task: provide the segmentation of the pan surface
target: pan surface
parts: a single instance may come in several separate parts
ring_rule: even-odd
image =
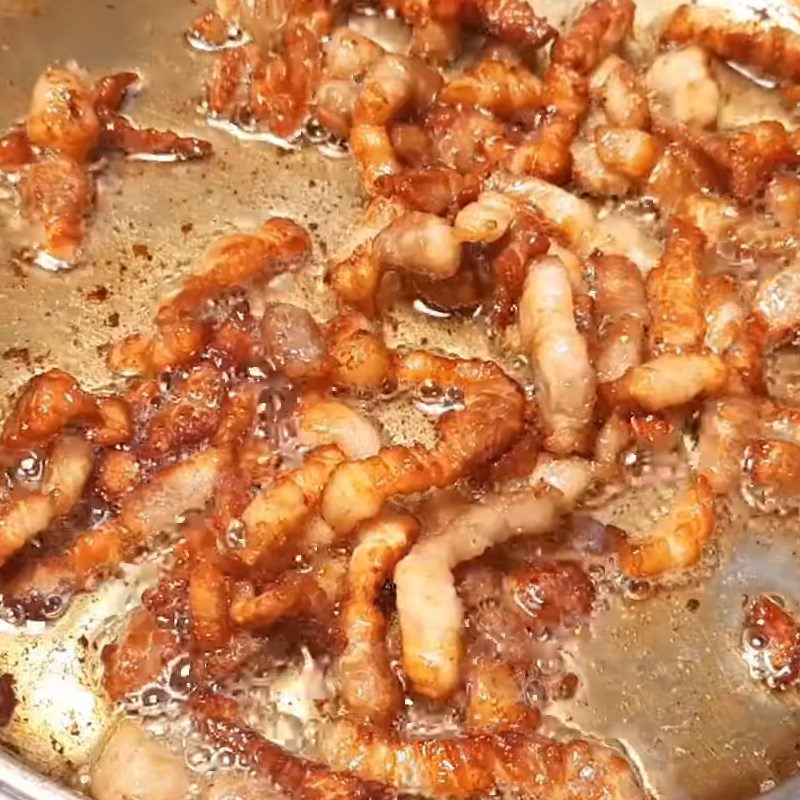
[[[34,372],[58,365],[94,389],[111,379],[102,362],[106,343],[148,325],[154,300],[187,272],[204,246],[223,231],[250,227],[274,213],[295,218],[315,236],[315,265],[299,279],[297,293],[322,317],[334,308],[319,278],[327,249],[337,246],[361,208],[357,177],[349,160],[324,157],[314,150],[283,151],[262,142],[241,141],[204,125],[197,107],[210,60],[185,46],[181,33],[201,7],[185,0],[0,0],[0,128],[24,114],[33,81],[47,63],[73,59],[96,74],[134,68],[144,76],[143,90],[125,111],[140,124],[168,127],[212,140],[216,156],[206,163],[170,165],[118,160],[101,176],[97,212],[90,226],[85,263],[71,272],[51,274],[29,264],[21,254],[26,233],[16,220],[13,189],[0,183],[0,412],[10,394]],[[786,783],[800,768],[800,700],[796,692],[767,692],[754,685],[740,654],[740,623],[745,599],[763,591],[800,599],[800,557],[797,550],[797,517],[753,516],[744,505],[733,504],[707,579],[638,600],[613,592],[588,635],[579,641],[570,666],[582,677],[579,696],[555,710],[562,723],[622,742],[636,758],[655,793],[662,800],[745,800]],[[0,733],[11,754],[0,759],[0,795],[23,798],[65,797],[64,790],[40,778],[41,773],[69,786],[101,740],[113,714],[100,688],[99,649],[110,618],[138,600],[149,565],[79,601],[54,625],[0,626],[0,670],[16,676],[19,704],[12,723]],[[477,325],[404,316],[405,342],[433,341],[442,348],[490,358],[491,348]],[[632,525],[645,524],[651,509],[664,501],[653,488],[644,488],[634,496],[608,505],[599,516]],[[764,94],[732,76],[731,114],[780,115]],[[670,11],[672,0],[639,0],[640,22],[647,25]],[[569,15],[571,2],[539,3],[556,23]],[[778,790],[775,800],[800,797],[799,784]],[[796,23],[791,7],[776,6],[768,11]]]

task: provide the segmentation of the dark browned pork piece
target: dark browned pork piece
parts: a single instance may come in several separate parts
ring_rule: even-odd
[[[49,67],[43,71],[33,89],[30,110],[25,122],[15,126],[0,139],[0,170],[19,172],[23,215],[43,229],[41,244],[48,253],[57,259],[69,261],[76,256],[84,236],[85,220],[94,204],[94,188],[88,167],[103,151],[114,150],[166,160],[184,160],[209,157],[212,145],[203,140],[154,129],[139,129],[118,111],[129,90],[138,80],[136,73],[126,72],[105,76],[93,86],[83,71],[76,68]]]
[[[744,622],[744,639],[745,657],[751,667],[753,674],[763,680],[772,688],[785,689],[796,684],[800,678],[800,625],[792,614],[771,596],[761,595],[754,600],[746,612]]]

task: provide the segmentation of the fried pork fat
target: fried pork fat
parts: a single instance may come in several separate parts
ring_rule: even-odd
[[[527,702],[522,686],[531,667],[525,636],[508,635],[519,612],[556,631],[579,596],[583,618],[591,613],[592,584],[580,566],[549,562],[541,549],[523,568],[513,559],[528,538],[564,535],[564,518],[594,486],[626,480],[625,452],[669,449],[699,414],[698,463],[666,514],[648,530],[608,534],[602,544],[625,578],[656,581],[691,571],[716,533],[717,499],[747,486],[786,500],[800,493],[800,411],[769,397],[762,377],[764,357],[800,329],[800,285],[792,258],[797,152],[795,133],[774,121],[721,129],[717,60],[735,60],[780,81],[784,98],[796,84],[792,34],[763,23],[741,24],[703,6],[682,7],[664,25],[662,49],[644,69],[626,60],[636,7],[625,0],[595,0],[559,36],[525,4],[477,2],[391,4],[413,30],[409,53],[392,53],[344,25],[324,2],[303,0],[281,15],[265,4],[224,3],[198,21],[192,34],[220,46],[208,92],[211,112],[291,138],[312,115],[349,145],[370,202],[364,220],[327,269],[339,312],[325,322],[283,301],[250,306],[245,298],[307,256],[311,241],[293,221],[273,218],[251,233],[227,235],[211,246],[179,291],[160,304],[153,329],[117,344],[108,360],[131,380],[116,397],[94,396],[62,372],[47,373],[30,381],[2,433],[3,460],[12,472],[31,457],[45,465],[41,476],[9,487],[0,504],[0,542],[5,597],[20,613],[52,615],[169,533],[172,550],[164,573],[104,655],[107,689],[115,700],[137,693],[179,656],[192,663],[192,712],[205,735],[247,758],[252,767],[292,797],[389,797],[402,790],[441,798],[507,790],[522,796],[628,800],[646,796],[630,763],[614,750],[585,740],[558,743],[536,732],[540,708]],[[313,762],[290,754],[246,727],[244,711],[224,695],[225,681],[258,662],[268,638],[290,636],[330,655],[340,689]],[[532,392],[494,363],[388,346],[381,326],[390,286],[448,309],[480,309],[489,327],[526,358]],[[25,164],[48,135],[59,141],[47,169],[83,164],[103,137],[133,148],[130,130],[113,118],[129,79],[102,81],[71,126],[39,117],[2,139],[4,164]],[[358,403],[386,392],[453,397],[452,407],[437,418],[433,444],[388,442]],[[767,597],[748,611],[748,625],[764,628],[773,683],[793,681],[794,621]],[[420,696],[466,721],[456,735],[420,740],[392,726]],[[443,75],[437,65],[456,56],[461,27],[477,28],[491,37],[464,73]],[[782,254],[748,283],[730,268],[729,239],[760,266],[768,254]],[[596,202],[639,198],[652,213],[647,234],[626,213],[598,209]],[[103,507],[102,524],[81,524],[82,501]],[[493,603],[471,602],[470,590],[495,586]],[[554,41],[544,71],[531,55]],[[276,380],[292,402],[271,403]],[[250,34],[239,44],[226,38],[235,27]]]
[[[34,86],[27,119],[0,138],[0,173],[18,173],[22,212],[25,218],[39,227],[38,246],[52,260],[39,263],[71,263],[78,257],[85,230],[85,219],[92,212],[95,190],[92,176],[98,160],[104,153],[117,151],[132,156],[181,161],[210,157],[211,145],[204,140],[180,136],[170,131],[138,128],[120,112],[120,107],[139,78],[135,73],[115,73],[92,83],[87,73],[75,66],[64,67],[45,68]]]

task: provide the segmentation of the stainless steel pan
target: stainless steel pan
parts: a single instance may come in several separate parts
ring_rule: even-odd
[[[57,365],[74,373],[89,386],[101,386],[110,379],[103,366],[103,346],[110,340],[147,325],[155,297],[187,270],[204,245],[223,230],[255,224],[269,214],[286,214],[309,226],[317,240],[317,267],[300,280],[300,295],[324,315],[333,307],[318,278],[326,250],[339,242],[359,207],[356,176],[348,160],[324,158],[312,151],[282,152],[261,143],[239,141],[203,125],[196,108],[210,59],[185,47],[181,32],[201,7],[187,0],[0,0],[0,127],[23,115],[35,76],[48,61],[73,59],[97,73],[134,68],[146,76],[142,94],[130,105],[129,114],[143,124],[170,126],[212,139],[217,153],[209,164],[167,165],[120,161],[101,178],[98,211],[91,225],[86,264],[70,273],[49,274],[27,264],[17,255],[26,235],[13,220],[13,193],[3,186],[0,219],[0,393],[4,397],[37,370]],[[567,724],[624,742],[637,756],[657,795],[665,800],[745,800],[778,785],[772,800],[800,799],[800,783],[789,779],[800,770],[800,702],[796,693],[774,694],[755,687],[740,656],[739,632],[743,597],[765,590],[800,598],[800,575],[795,518],[751,517],[737,504],[721,538],[719,564],[700,585],[679,586],[641,602],[613,593],[591,634],[580,643],[573,665],[582,677],[581,693],[557,712]],[[138,596],[136,580],[109,584],[96,595],[81,598],[62,620],[41,630],[0,629],[0,668],[17,676],[19,705],[13,721],[1,734],[12,755],[0,755],[0,795],[35,800],[72,797],[66,788],[101,739],[112,713],[99,689],[98,648],[107,618]],[[407,317],[404,330],[408,341],[428,337],[457,351],[492,354],[476,325]],[[658,499],[652,489],[602,510],[606,517],[636,524]],[[640,20],[647,22],[667,12],[674,1],[640,0]],[[742,90],[731,101],[754,112],[762,107]],[[548,10],[556,21],[568,14],[568,3],[550,0]],[[791,22],[792,6],[774,6]]]

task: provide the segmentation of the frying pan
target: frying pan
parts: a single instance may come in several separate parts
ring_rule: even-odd
[[[325,157],[313,149],[282,150],[261,142],[243,141],[204,125],[197,107],[211,57],[187,48],[181,33],[202,8],[187,0],[0,0],[0,127],[24,115],[32,83],[45,64],[73,59],[96,74],[134,68],[144,76],[141,91],[125,110],[135,121],[209,138],[216,154],[208,163],[166,165],[117,159],[100,175],[97,213],[91,223],[84,264],[72,271],[52,274],[29,264],[22,253],[28,232],[16,221],[14,191],[0,183],[0,413],[9,395],[35,371],[57,366],[72,372],[89,388],[105,387],[111,379],[102,362],[106,343],[148,325],[155,299],[181,279],[208,242],[227,230],[252,227],[271,214],[287,215],[309,228],[315,240],[315,262],[292,286],[297,299],[325,318],[334,306],[320,279],[326,253],[339,243],[361,208],[357,177],[349,159]],[[756,514],[736,500],[726,512],[718,550],[705,580],[671,587],[643,600],[612,591],[605,599],[606,608],[571,657],[582,681],[579,695],[553,712],[564,724],[621,742],[638,760],[656,796],[668,800],[747,800],[769,790],[771,800],[800,799],[800,782],[791,779],[800,769],[800,701],[796,692],[771,693],[754,685],[741,658],[740,632],[743,601],[756,593],[769,592],[800,599],[800,565],[796,549],[796,518]],[[114,715],[100,688],[99,647],[111,619],[141,595],[141,570],[78,600],[58,622],[19,629],[0,625],[0,671],[15,674],[19,703],[11,724],[0,733],[8,752],[0,755],[0,795],[27,800],[67,800],[76,776],[100,741]],[[415,344],[428,340],[453,353],[492,357],[491,345],[476,322],[427,318],[399,308],[403,343]],[[646,486],[595,511],[602,519],[626,526],[647,525],[651,509],[664,501],[661,487]],[[731,114],[781,116],[765,93],[732,76]],[[639,0],[639,21],[646,27],[673,8],[674,0]],[[411,429],[389,408],[381,411],[383,425],[401,439]],[[573,1],[538,4],[557,23],[571,14]],[[766,10],[785,24],[797,24],[793,5],[774,2]],[[648,47],[646,31],[634,46]],[[741,11],[750,4],[729,0]]]

